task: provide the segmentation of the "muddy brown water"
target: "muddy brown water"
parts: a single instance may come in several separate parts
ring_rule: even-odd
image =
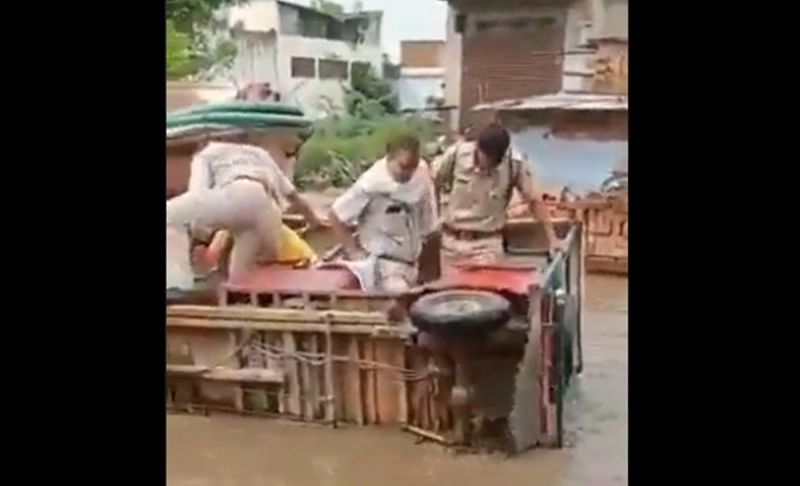
[[[627,484],[628,380],[627,279],[591,275],[587,280],[584,334],[585,369],[570,397],[567,417],[568,447],[562,450],[532,450],[512,459],[495,456],[455,456],[432,444],[416,444],[413,437],[391,429],[328,428],[323,426],[303,425],[263,419],[242,418],[219,415],[208,417],[173,415],[167,417],[167,486],[353,486],[361,484],[379,484],[383,486],[417,486],[436,485],[485,486],[495,484],[507,486],[606,486]]]

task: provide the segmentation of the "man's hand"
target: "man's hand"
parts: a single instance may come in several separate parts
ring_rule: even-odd
[[[555,259],[559,253],[565,252],[563,241],[556,239],[550,240],[549,250],[549,254],[551,258]]]
[[[320,215],[313,211],[313,217],[308,219],[307,223],[308,223],[310,229],[326,228],[330,228],[331,224],[326,217]]]

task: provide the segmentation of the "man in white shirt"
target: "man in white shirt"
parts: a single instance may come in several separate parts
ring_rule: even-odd
[[[329,217],[330,223],[338,240],[351,260],[365,259],[371,257],[376,258],[376,285],[381,290],[401,292],[417,284],[418,269],[417,265],[424,241],[434,231],[437,221],[434,191],[430,175],[420,164],[420,142],[414,135],[406,134],[397,137],[387,145],[387,156],[376,162],[343,194],[333,204]],[[357,238],[352,232],[354,226],[357,232]]]
[[[231,253],[229,271],[231,276],[253,269],[256,265],[258,255],[273,257],[277,255],[281,223],[281,213],[274,201],[283,198],[296,207],[306,218],[310,225],[317,226],[320,222],[312,208],[299,194],[292,182],[286,177],[270,154],[259,146],[259,131],[249,131],[245,133],[228,133],[217,138],[224,140],[209,143],[204,149],[197,153],[191,163],[188,191],[166,202],[167,229],[172,228],[172,233],[183,231],[191,226],[228,230],[234,238],[235,243]]]

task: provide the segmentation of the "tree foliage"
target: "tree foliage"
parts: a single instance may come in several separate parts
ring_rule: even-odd
[[[203,74],[212,74],[216,69],[229,67],[236,55],[235,45],[227,39],[213,36],[209,30],[214,12],[221,7],[238,3],[240,0],[166,0],[166,62],[168,79],[176,79]]]
[[[344,7],[340,4],[336,2],[332,1],[324,0],[313,0],[311,3],[311,7],[319,11],[333,15],[340,15],[344,13]]]
[[[346,108],[351,115],[369,118],[376,112],[391,114],[398,113],[399,101],[391,84],[378,76],[372,66],[367,69],[351,69],[351,88],[346,99]]]
[[[166,25],[166,60],[167,78],[172,79],[181,78],[186,76],[191,73],[189,49],[190,45],[189,36],[177,30],[172,21],[167,20]]]
[[[375,160],[383,155],[388,141],[402,133],[414,133],[423,143],[434,141],[438,129],[430,121],[417,117],[398,114],[396,97],[390,85],[376,76],[373,70],[355,70],[351,74],[352,89],[348,89],[346,97],[346,111],[341,114],[333,114],[315,123],[313,136],[303,145],[295,170],[296,182],[302,187],[322,188],[328,186],[346,187],[354,182]]]
[[[198,27],[204,27],[210,22],[213,12],[221,7],[239,3],[239,0],[166,0],[166,17],[167,21],[172,21],[176,29],[181,32],[191,35]]]

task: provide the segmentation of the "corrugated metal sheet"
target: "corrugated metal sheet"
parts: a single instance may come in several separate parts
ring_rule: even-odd
[[[575,94],[557,93],[548,95],[535,96],[526,98],[508,99],[490,103],[479,104],[473,107],[473,111],[490,110],[501,111],[524,110],[559,110],[590,111],[594,110],[603,111],[628,111],[628,100],[626,96],[591,94]]]

